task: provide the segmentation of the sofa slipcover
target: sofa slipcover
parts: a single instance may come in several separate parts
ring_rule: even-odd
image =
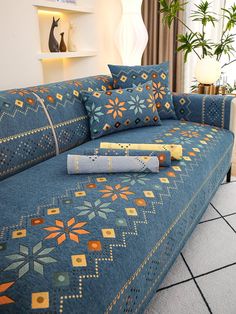
[[[207,207],[210,200],[230,167],[233,142],[233,134],[228,130],[213,126],[190,122],[166,119],[161,127],[149,127],[125,131],[88,142],[6,179],[1,182],[0,225],[0,309],[7,313],[142,313]],[[100,145],[102,141],[106,142],[157,143],[183,144],[184,156],[182,161],[173,161],[171,167],[165,167],[157,174],[109,174],[69,176],[66,172],[66,153],[77,154]]]

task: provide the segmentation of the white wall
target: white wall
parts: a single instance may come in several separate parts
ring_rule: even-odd
[[[0,90],[23,87],[45,83],[52,82],[105,73],[109,73],[106,63],[120,63],[121,60],[115,45],[115,34],[117,26],[121,16],[121,8],[120,1],[116,0],[90,0],[95,8],[95,13],[91,15],[82,15],[78,17],[81,27],[81,41],[84,48],[88,48],[97,49],[98,53],[95,57],[76,59],[47,60],[42,62],[37,59],[37,53],[41,51],[41,46],[46,46],[41,41],[39,33],[40,27],[36,9],[33,6],[31,0],[10,0],[4,1],[0,0],[0,28],[2,31],[1,35],[0,54]],[[45,30],[41,27],[42,38],[47,41]],[[78,1],[88,3],[88,0],[80,0]],[[50,28],[50,24],[45,27]]]

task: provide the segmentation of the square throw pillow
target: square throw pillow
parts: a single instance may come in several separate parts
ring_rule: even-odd
[[[148,126],[160,125],[161,124],[154,99],[153,89],[152,87],[153,83],[150,81],[145,84],[125,89],[121,89],[105,91],[97,91],[91,92],[83,91],[82,96],[90,121],[90,130],[92,139],[98,138],[105,135],[133,128]]]
[[[154,96],[160,119],[177,119],[173,103],[172,96],[169,85],[169,64],[170,63],[166,62],[158,65],[144,66],[130,66],[108,65],[114,81],[113,85],[115,89],[120,88],[127,88],[139,85],[151,80],[153,81],[153,88]]]

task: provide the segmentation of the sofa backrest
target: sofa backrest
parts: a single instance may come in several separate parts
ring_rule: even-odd
[[[80,94],[80,90],[101,90],[112,89],[112,79],[107,76],[97,76],[91,77],[21,89],[4,91],[0,92],[0,180],[28,168],[57,154],[63,152],[81,144],[89,140],[90,136],[87,113],[84,106],[81,101]]]

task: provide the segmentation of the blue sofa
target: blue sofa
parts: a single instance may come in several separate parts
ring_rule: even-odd
[[[129,130],[110,135],[94,140],[90,140],[88,118],[80,97],[80,90],[104,90],[112,88],[112,79],[106,75],[35,87],[0,92],[0,285],[0,313],[143,313],[149,302],[204,212],[217,189],[230,168],[234,136],[229,130],[232,118],[233,102],[230,97],[182,94],[172,96],[178,120],[163,120],[162,125]],[[182,161],[173,161],[171,167],[162,168],[159,173],[79,175],[69,176],[66,171],[66,154],[78,154],[98,146],[103,141],[107,142],[156,143],[169,143],[182,144],[184,153]]]

